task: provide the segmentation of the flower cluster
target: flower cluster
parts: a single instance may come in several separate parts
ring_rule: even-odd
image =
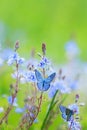
[[[78,120],[79,120],[78,116],[79,114],[78,95],[76,95],[75,102],[74,104],[68,106],[68,108],[61,105],[65,100],[65,98],[63,98],[63,95],[72,93],[72,92],[78,88],[79,84],[79,78],[78,73],[74,76],[70,75],[69,70],[69,68],[67,72],[67,67],[60,69],[53,69],[51,61],[46,56],[46,45],[44,42],[42,45],[42,54],[39,53],[38,55],[40,59],[39,61],[34,58],[35,53],[32,49],[31,58],[26,61],[25,58],[21,58],[18,52],[17,52],[20,47],[19,42],[18,40],[15,45],[14,51],[9,55],[7,63],[10,66],[14,66],[14,71],[11,75],[13,79],[9,89],[10,89],[10,93],[8,97],[7,95],[6,97],[8,101],[8,105],[7,109],[2,107],[0,107],[0,113],[4,113],[0,119],[0,126],[4,122],[8,122],[9,118],[9,113],[11,112],[12,108],[16,114],[20,114],[21,118],[17,127],[18,130],[21,129],[29,129],[33,124],[33,123],[37,122],[38,115],[41,111],[41,107],[44,99],[45,93],[49,94],[48,95],[48,101],[50,101],[48,110],[42,124],[41,129],[42,130],[48,129],[48,128],[51,124],[53,121],[53,117],[55,118],[58,113],[58,105],[60,108],[61,113],[62,111],[62,116],[64,120],[68,122],[68,124],[69,130],[81,130],[81,126]],[[73,42],[70,46],[66,47],[70,54]],[[18,101],[21,94],[22,92],[23,96],[21,99],[22,104]],[[73,51],[72,55],[76,56],[75,55],[78,50],[74,48],[74,53]]]
[[[8,65],[11,65],[16,62],[18,64],[22,64],[24,62],[24,58],[20,58],[20,57],[16,52],[10,56],[8,61]]]

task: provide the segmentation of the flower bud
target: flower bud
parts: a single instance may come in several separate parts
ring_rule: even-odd
[[[17,40],[15,44],[15,52],[19,47],[19,41]]]
[[[79,95],[77,93],[75,97],[75,102],[78,102],[79,98]]]
[[[44,56],[46,53],[46,44],[44,43],[42,43],[42,50]]]

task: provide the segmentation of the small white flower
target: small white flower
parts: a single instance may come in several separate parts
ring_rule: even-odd
[[[83,102],[78,104],[81,106],[84,106],[86,104]]]

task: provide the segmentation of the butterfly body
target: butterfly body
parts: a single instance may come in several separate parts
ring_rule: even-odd
[[[62,112],[62,118],[66,120],[67,121],[69,121],[74,114],[73,110],[70,109],[64,106],[60,105],[59,107],[61,112]]]
[[[40,91],[46,91],[50,88],[50,84],[55,77],[56,73],[51,74],[51,75],[46,78],[43,78],[41,74],[38,70],[35,70],[35,73],[37,81],[37,86]]]

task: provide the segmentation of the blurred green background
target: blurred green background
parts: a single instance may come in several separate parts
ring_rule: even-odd
[[[86,61],[87,60],[86,55],[87,55],[86,46],[87,40],[86,36],[87,32],[87,1],[85,0],[37,0],[12,0],[14,1],[8,0],[0,0],[0,22],[4,24],[6,28],[5,31],[5,35],[8,41],[10,41],[13,43],[18,39],[20,40],[21,44],[23,43],[25,47],[26,50],[28,48],[25,46],[29,46],[29,48],[32,46],[34,46],[38,48],[40,47],[42,42],[43,42],[47,43],[48,51],[49,55],[54,56],[54,59],[60,61],[62,61],[64,57],[64,52],[63,47],[64,49],[64,44],[69,40],[71,33],[75,33],[76,37],[77,44],[78,44],[82,51],[82,59],[83,57]]]
[[[33,46],[34,47],[36,48],[36,52],[41,51],[41,43],[45,42],[47,45],[47,53],[54,61],[58,63],[62,63],[65,59],[64,44],[69,40],[72,33],[76,34],[75,35],[75,39],[78,45],[81,50],[81,58],[86,61],[87,61],[87,33],[87,0],[0,0],[0,38],[1,38],[0,42],[4,44],[1,45],[6,47],[10,46],[13,47],[14,44],[16,40],[20,41],[21,46],[20,50],[23,55],[29,55],[29,52]],[[9,74],[8,72],[8,75],[4,76],[4,79],[1,80],[6,82],[5,83],[1,82],[0,84],[1,86],[5,86],[10,83],[11,80],[8,80]],[[83,129],[86,130],[87,128],[87,123],[86,125],[87,120],[85,114],[85,112],[87,116],[86,108],[84,114],[83,121],[82,119]],[[1,91],[2,93],[9,88],[3,88]],[[5,69],[1,71],[5,75]],[[57,121],[55,121],[54,125],[57,126]],[[53,126],[52,129],[54,128]],[[33,127],[32,130],[34,129]]]

